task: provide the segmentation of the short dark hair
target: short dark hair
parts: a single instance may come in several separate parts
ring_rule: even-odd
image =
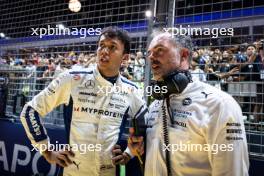
[[[108,38],[116,38],[121,41],[124,45],[124,53],[126,54],[130,53],[130,42],[131,40],[129,36],[127,31],[119,28],[115,26],[109,26],[111,27],[107,27],[103,29],[100,36],[99,37],[99,41],[102,35],[103,35]]]
[[[252,44],[248,44],[250,45],[247,45],[246,50],[250,47],[254,47],[256,50],[256,46]]]

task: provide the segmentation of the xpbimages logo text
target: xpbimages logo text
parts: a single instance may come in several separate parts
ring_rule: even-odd
[[[46,35],[67,35],[78,36],[81,38],[85,38],[88,36],[97,36],[101,34],[101,28],[69,28],[65,27],[62,25],[57,25],[54,27],[49,26],[51,25],[47,25],[47,27],[35,28],[31,28],[32,32],[31,35],[39,36],[39,38],[41,38]]]
[[[31,151],[65,151],[71,149],[71,151],[75,152],[79,152],[80,154],[84,154],[88,152],[90,152],[101,151],[102,145],[100,144],[66,144],[62,144],[57,141],[56,142],[55,144],[47,143],[49,144],[31,144],[33,148],[32,149]]]
[[[129,94],[133,93],[141,95],[143,95],[145,91],[146,96],[150,96],[153,94],[151,93],[162,94],[160,93],[165,94],[168,92],[167,86],[160,86],[162,87],[156,86],[147,86],[143,89],[132,87],[127,87],[119,86],[115,84],[113,85],[115,86],[97,86],[98,89],[97,94],[101,94],[110,95],[114,93],[119,94]]]
[[[210,152],[213,154],[217,154],[219,151],[224,152],[233,151],[234,149],[234,148],[233,144],[201,144],[183,143],[181,140],[180,143],[172,144],[167,144],[169,145],[163,144],[163,151],[167,151],[165,150],[172,152],[172,154],[175,152],[181,151],[182,152],[201,152],[205,151],[206,152]]]
[[[189,25],[185,26],[179,25],[179,27],[165,28],[163,28],[164,32],[168,32],[169,33],[173,36],[181,35],[196,36],[210,36],[213,38],[217,38],[220,36],[233,36],[234,34],[234,29],[232,28],[220,28],[210,27],[212,28],[206,27],[203,28],[199,27],[192,27]]]

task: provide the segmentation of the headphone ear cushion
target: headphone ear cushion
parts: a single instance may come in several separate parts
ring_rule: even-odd
[[[189,80],[187,76],[183,73],[178,73],[180,74],[176,74],[174,77],[175,83],[177,83],[179,93],[181,93],[187,86],[189,82]]]
[[[183,73],[178,73],[173,75],[172,75],[168,77],[164,80],[166,85],[167,85],[168,91],[169,94],[173,94],[174,93],[178,94],[182,92],[187,86],[189,82],[189,80],[187,76]]]
[[[151,96],[155,99],[159,100],[163,100],[167,96],[160,91],[155,91],[157,86],[158,88],[159,86],[158,90],[161,90],[162,88],[162,86],[164,86],[162,82],[160,82],[154,81],[156,82],[151,82],[150,84],[152,88]]]
[[[190,73],[188,72],[173,72],[165,77],[164,80],[165,81],[157,81],[151,82],[152,92],[152,97],[156,99],[161,100],[168,98],[171,94],[177,94],[182,93],[182,92],[187,86],[190,81],[191,78],[188,77],[188,74],[190,77]],[[157,91],[159,92],[154,91],[156,86],[160,87],[157,89],[160,90],[165,86],[167,89],[166,93],[162,93],[162,91]]]

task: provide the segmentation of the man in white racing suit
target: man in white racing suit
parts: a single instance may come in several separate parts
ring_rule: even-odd
[[[99,38],[97,54],[98,59],[96,68],[93,67],[81,70],[70,70],[63,73],[50,83],[50,85],[37,95],[29,102],[25,106],[21,114],[21,120],[28,136],[34,146],[38,148],[47,161],[52,164],[57,164],[64,167],[63,175],[94,176],[115,176],[115,168],[112,164],[112,160],[111,150],[118,140],[122,119],[125,113],[135,118],[144,115],[147,111],[143,100],[138,94],[131,92],[137,88],[134,84],[119,74],[119,70],[122,60],[128,59],[129,48],[129,38],[126,32],[120,29],[113,27],[108,27],[102,33]],[[69,134],[69,144],[72,148],[68,150],[53,151],[48,149],[49,145],[49,138],[43,125],[42,125],[40,116],[43,117],[60,104],[71,106],[72,110],[68,120],[70,124],[68,128]],[[122,154],[124,160],[128,161],[130,157],[128,147]],[[80,150],[82,145],[86,147],[86,151]]]
[[[249,165],[247,144],[241,109],[235,100],[228,94],[198,80],[193,82],[191,79],[183,90],[176,93],[169,94],[167,98],[163,100],[156,100],[151,104],[146,121],[147,125],[152,127],[147,129],[146,150],[145,176],[164,176],[168,175],[177,176],[247,176]],[[175,71],[180,71],[187,74],[189,69],[191,45],[191,40],[183,36],[172,36],[168,33],[160,33],[154,37],[149,46],[148,51],[148,58],[151,63],[151,67],[155,80],[162,81],[167,80],[166,76]],[[136,143],[130,146],[131,151],[140,150],[141,143]],[[171,80],[170,82],[177,82],[177,80]],[[177,84],[181,87],[181,81]],[[135,136],[132,141],[137,139]]]

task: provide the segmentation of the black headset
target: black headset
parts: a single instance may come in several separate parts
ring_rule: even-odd
[[[192,78],[191,73],[187,70],[176,70],[178,71],[174,71],[168,74],[163,77],[163,81],[153,81],[151,82],[152,90],[152,96],[154,99],[161,100],[168,98],[171,94],[179,94],[187,87],[188,83],[192,82]],[[166,86],[167,91],[165,93],[161,91],[156,92],[155,90],[154,92],[156,86],[158,86],[160,90],[162,87]]]
[[[152,90],[152,97],[155,99],[159,100],[163,100],[162,111],[162,120],[163,118],[162,125],[163,132],[164,142],[167,147],[169,144],[169,133],[167,123],[167,116],[165,104],[165,99],[167,103],[168,116],[169,114],[170,119],[173,119],[171,115],[169,105],[170,107],[169,100],[169,96],[172,94],[180,94],[187,86],[191,81],[192,83],[192,78],[191,73],[187,70],[178,70],[170,73],[164,76],[163,77],[163,81],[155,81],[151,82]],[[167,172],[167,176],[172,176],[172,169],[171,165],[170,154],[168,150],[165,151],[165,156]],[[157,90],[164,90],[163,86],[165,86],[167,91],[166,92],[158,91],[154,91]],[[172,125],[173,124],[174,120],[171,120]]]

